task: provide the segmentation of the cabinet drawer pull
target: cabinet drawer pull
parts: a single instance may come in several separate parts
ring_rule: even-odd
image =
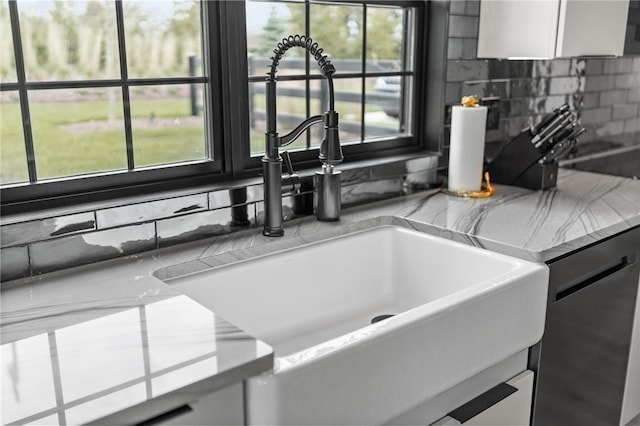
[[[464,423],[469,420],[498,403],[517,391],[518,389],[506,383],[501,383],[449,413],[448,416],[462,423]]]
[[[186,404],[179,407],[146,420],[142,422],[137,424],[136,426],[151,426],[156,425],[162,422],[165,422],[171,419],[187,413],[194,410],[188,405]]]
[[[634,263],[636,263],[627,256],[621,258],[618,262],[611,266],[579,282],[561,290],[556,293],[555,302],[557,302],[583,289],[616,273]]]

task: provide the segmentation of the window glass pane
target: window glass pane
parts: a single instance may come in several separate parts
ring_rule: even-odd
[[[185,85],[139,86],[131,87],[130,91],[134,157],[135,166],[139,167],[180,162],[189,160],[202,159],[206,157],[203,105],[203,84]]]
[[[405,32],[404,23],[404,13],[402,8],[379,7],[369,6],[367,10],[367,72],[378,72],[403,70],[403,37]]]
[[[93,1],[23,1],[18,3],[26,77],[30,81],[120,78],[119,59],[114,1]]]
[[[409,115],[403,106],[409,102],[403,101],[410,92],[411,79],[409,77],[393,76],[388,77],[368,78],[366,88],[365,139],[389,136],[409,134],[409,127],[407,121]]]
[[[122,95],[120,88],[86,88],[80,89],[39,90],[29,92],[30,108],[37,170],[39,179],[107,171],[126,169],[127,165],[123,118]]]
[[[266,130],[265,117],[265,85],[264,81],[259,83],[249,83],[249,107],[250,129],[250,151],[251,155],[265,154],[265,136],[264,134]]]
[[[8,0],[2,0],[0,3],[0,83],[17,82],[14,51],[13,48],[12,32],[9,14]]]
[[[266,2],[248,0],[246,4],[247,26],[247,46],[249,69],[249,75],[258,75],[262,76],[268,72],[273,51],[281,40],[289,35],[305,35],[305,6],[301,3]],[[301,47],[294,47],[286,52],[278,69],[278,74],[282,75],[289,74],[305,74],[304,51]]]
[[[123,4],[128,73],[129,77],[139,78],[146,77],[169,77],[197,75],[202,76],[202,68],[200,64],[202,57],[202,51],[201,10],[199,2],[190,0],[156,1],[126,0]],[[190,59],[191,55],[196,66],[190,67]]]
[[[22,182],[28,181],[28,175],[25,148],[20,105],[19,104],[19,96],[17,91],[11,91],[7,92],[0,92],[0,184],[4,184]]]
[[[337,74],[358,72],[362,72],[362,49],[363,31],[362,27],[363,17],[363,6],[310,4],[310,12],[309,35],[324,50],[323,54],[328,54],[331,61],[335,66]],[[319,74],[320,70],[317,65],[312,64],[311,73]]]

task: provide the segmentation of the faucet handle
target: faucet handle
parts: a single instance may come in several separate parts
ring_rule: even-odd
[[[281,153],[291,185],[291,193],[296,193],[299,191],[296,187],[296,181],[299,185],[300,181],[299,175],[295,174],[290,156],[289,151],[283,151]]]

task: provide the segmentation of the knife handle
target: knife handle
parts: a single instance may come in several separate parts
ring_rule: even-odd
[[[561,121],[553,126],[554,127],[549,126],[550,131],[545,131],[544,134],[534,145],[537,148],[544,148],[545,144],[555,135],[571,123],[572,121],[570,114],[561,117],[565,117]]]
[[[582,128],[575,130],[568,137],[568,139],[576,139],[581,135],[587,131],[587,129],[583,127]]]
[[[569,138],[571,134],[575,131],[576,123],[574,122],[570,124],[572,125],[566,127],[553,136],[553,140],[552,145],[559,142]]]
[[[571,115],[571,112],[565,111],[557,115],[550,123],[540,130],[540,132],[533,137],[532,142],[536,148],[540,147],[541,143],[540,141],[546,139],[550,134],[555,133],[556,129],[564,123]]]
[[[566,145],[565,145],[561,151],[557,152],[557,153],[554,158],[554,159],[558,161],[562,159],[571,152],[572,148],[577,144],[577,140],[575,139],[570,139]]]
[[[532,136],[536,136],[540,131],[543,127],[550,123],[556,116],[557,115],[555,111],[551,113],[549,113],[543,117],[541,121],[532,129],[531,134]]]
[[[531,132],[531,136],[535,136],[547,125],[552,121],[559,115],[569,110],[569,105],[566,103],[553,110],[553,112],[549,113],[543,117],[541,121],[533,128]]]
[[[557,143],[545,154],[545,156],[541,158],[540,162],[544,164],[547,164],[552,162],[559,154],[565,147],[565,145],[569,142],[567,141],[561,141]]]

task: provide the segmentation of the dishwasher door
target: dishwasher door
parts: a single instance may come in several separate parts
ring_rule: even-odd
[[[539,346],[537,364],[532,352],[531,367],[538,370],[532,422],[535,426],[566,425],[619,425],[620,421],[640,269],[638,260],[640,248],[640,227],[554,262],[550,263],[550,283],[548,308],[544,335]]]

